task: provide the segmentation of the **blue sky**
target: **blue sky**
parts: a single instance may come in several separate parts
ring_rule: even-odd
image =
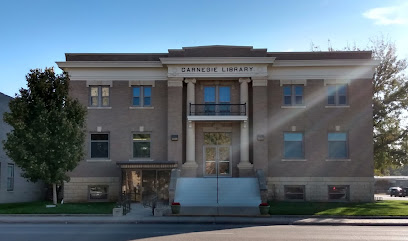
[[[245,1],[224,1],[218,0],[198,1],[136,1],[109,1],[97,0],[93,1],[81,0],[59,1],[34,0],[24,1],[2,1],[0,12],[0,92],[13,96],[22,87],[26,87],[25,75],[33,68],[57,67],[54,61],[63,61],[66,53],[84,52],[97,53],[144,53],[165,52],[169,49],[191,46],[212,45],[234,45],[253,46],[257,48],[266,48],[270,51],[310,51],[312,42],[323,50],[327,50],[329,38],[333,48],[339,49],[348,45],[367,46],[370,38],[383,35],[396,42],[399,57],[408,58],[408,1],[398,0],[393,1],[375,0],[351,0],[333,1],[329,0]]]

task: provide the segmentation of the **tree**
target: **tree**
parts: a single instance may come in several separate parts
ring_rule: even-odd
[[[72,171],[83,157],[84,153],[85,123],[86,109],[76,100],[74,100],[68,96],[69,88],[69,78],[67,74],[55,75],[53,68],[46,68],[44,72],[40,69],[30,70],[30,72],[26,77],[28,89],[21,88],[19,94],[9,103],[10,113],[5,113],[3,118],[5,122],[12,126],[13,130],[7,134],[7,139],[3,142],[6,153],[23,171],[22,176],[33,182],[41,180],[48,184],[52,184],[53,188],[53,203],[57,203],[56,185],[69,180],[67,172]]]
[[[404,72],[407,67],[406,59],[397,59],[395,44],[381,37],[371,41],[372,44],[373,58],[380,60],[380,64],[375,70],[373,78],[374,93],[373,96],[374,146],[375,173],[378,175],[384,175],[388,173],[390,167],[398,167],[408,163],[408,129],[404,121],[408,106],[408,82]]]

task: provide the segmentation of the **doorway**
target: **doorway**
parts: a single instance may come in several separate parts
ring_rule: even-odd
[[[131,199],[134,202],[145,202],[153,198],[157,198],[158,201],[165,202],[169,200],[169,195],[168,188],[170,180],[170,176],[171,172],[170,170],[123,170],[122,177],[122,191],[125,191],[126,193],[130,193]]]
[[[231,133],[223,132],[215,132],[213,133],[204,133],[203,159],[205,163],[204,164],[204,176],[210,177],[213,176],[221,176],[230,177],[232,176],[231,169],[231,158],[232,154],[231,141]]]

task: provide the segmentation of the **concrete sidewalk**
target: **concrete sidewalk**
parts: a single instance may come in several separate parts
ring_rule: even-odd
[[[270,225],[334,225],[367,226],[408,226],[408,217],[357,217],[355,216],[351,217],[293,216],[210,216],[212,215],[202,216],[197,215],[191,216],[180,215],[160,216],[153,216],[151,208],[144,208],[139,204],[132,204],[132,211],[125,216],[117,217],[110,215],[0,215],[0,223],[58,223],[69,224],[74,223],[78,224],[97,223],[127,224],[150,223],[183,223],[194,224],[192,223],[209,224],[225,224]]]

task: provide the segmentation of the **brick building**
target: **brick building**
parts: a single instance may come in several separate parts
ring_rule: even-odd
[[[253,189],[259,190],[254,195],[264,195],[262,199],[325,201],[373,201],[372,78],[374,69],[378,62],[371,59],[371,52],[269,52],[265,49],[236,46],[204,46],[170,50],[166,53],[154,54],[66,54],[66,62],[57,62],[58,66],[69,73],[71,81],[71,95],[88,108],[86,149],[88,155],[70,175],[72,180],[64,186],[64,201],[116,200],[121,191],[131,192],[133,201],[141,201],[156,195],[161,199],[188,202],[186,196],[201,193],[211,197],[214,189],[211,183],[217,178],[217,192],[226,193],[233,190],[243,197]],[[170,176],[177,179],[177,185],[170,182]],[[176,172],[171,169],[179,169],[181,173]],[[254,179],[259,181],[245,183]]]

